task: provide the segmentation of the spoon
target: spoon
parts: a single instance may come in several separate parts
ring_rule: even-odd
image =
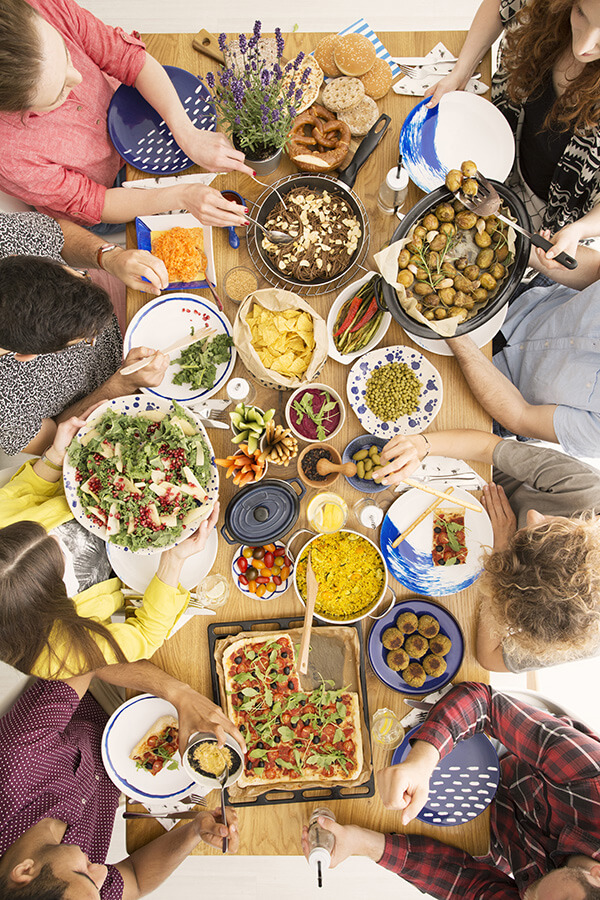
[[[260,228],[269,241],[270,241],[274,244],[282,244],[280,245],[291,243],[297,240],[298,238],[277,230],[271,230],[264,227],[261,223],[254,219],[250,215],[245,214],[247,218],[259,228]]]

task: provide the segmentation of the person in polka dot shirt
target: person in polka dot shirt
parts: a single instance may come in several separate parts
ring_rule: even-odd
[[[172,702],[178,711],[180,747],[186,747],[190,735],[196,731],[213,731],[221,744],[228,732],[245,748],[243,737],[217,706],[207,699],[146,661],[108,667],[65,681],[37,681],[0,721],[0,811],[0,896],[5,900],[121,900],[132,900],[156,889],[201,841],[220,849],[223,837],[228,834],[230,852],[236,852],[238,845],[237,817],[233,810],[227,810],[227,827],[221,822],[220,811],[201,810],[196,818],[168,832],[115,865],[105,865],[120,792],[109,779],[101,761],[101,736],[108,717],[87,690],[93,674],[109,683],[149,691]]]

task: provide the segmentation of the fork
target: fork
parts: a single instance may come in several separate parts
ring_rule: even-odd
[[[208,418],[220,422],[225,422],[229,423],[229,413],[225,410],[215,410],[207,408],[200,403],[196,407],[194,404],[190,404],[191,409],[202,418]]]
[[[441,75],[449,74],[456,64],[452,62],[440,61],[441,62],[429,65],[410,65],[398,63],[396,64],[401,72],[406,76],[420,79],[435,75]],[[476,79],[481,77],[481,73],[476,73],[471,77]]]
[[[477,197],[466,196],[461,189],[453,194],[468,209],[482,217],[493,215],[526,237],[536,246],[547,251],[555,246],[540,235],[531,233],[503,215],[498,211],[501,203],[501,199],[491,182],[478,171],[476,177],[478,188]],[[576,268],[579,262],[565,252],[562,252],[554,259],[565,267],[572,270]]]

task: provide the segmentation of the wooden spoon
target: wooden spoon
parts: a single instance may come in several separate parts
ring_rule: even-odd
[[[307,599],[299,655],[300,660],[299,665],[299,670],[301,674],[307,674],[310,643],[310,637],[318,587],[319,586],[315,576],[311,561],[311,554],[309,550],[307,565],[306,579],[307,591]]]
[[[356,475],[357,470],[356,466],[353,462],[349,462],[341,464],[336,464],[324,458],[317,460],[317,472],[321,475],[325,476],[331,473],[340,473],[349,477]]]

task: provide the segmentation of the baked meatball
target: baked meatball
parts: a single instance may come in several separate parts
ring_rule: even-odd
[[[430,640],[430,644],[429,648],[432,654],[439,656],[446,656],[451,649],[452,643],[450,639],[445,635],[440,633]]]
[[[398,650],[403,646],[404,638],[403,634],[396,628],[387,628],[382,635],[382,643],[385,648],[389,650]]]
[[[410,662],[410,658],[404,649],[398,649],[388,652],[386,662],[390,669],[397,672],[406,669]]]
[[[418,633],[429,639],[436,636],[439,632],[440,625],[433,615],[425,614],[418,618]]]
[[[424,683],[426,679],[426,673],[422,665],[416,662],[412,662],[403,672],[402,677],[409,686],[417,688],[421,687]]]
[[[436,677],[441,675],[447,670],[447,664],[443,656],[433,654],[429,653],[423,660],[422,664],[424,669],[427,674]]]
[[[420,658],[425,655],[429,648],[429,641],[420,634],[413,634],[406,639],[404,647],[407,653],[409,653],[411,657]]]
[[[412,612],[407,611],[400,613],[396,620],[396,627],[404,634],[412,634],[417,630],[418,624],[418,617]]]

